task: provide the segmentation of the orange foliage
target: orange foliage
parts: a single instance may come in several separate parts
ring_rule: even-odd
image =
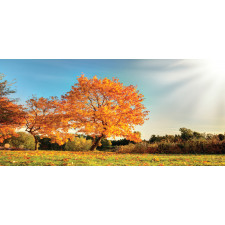
[[[52,97],[49,99],[41,97],[41,98],[34,97],[25,102],[27,103],[26,112],[27,112],[25,117],[26,121],[26,131],[30,133],[34,136],[34,137],[37,142],[37,136],[46,137],[47,137],[51,138],[53,142],[56,142],[61,145],[65,143],[70,136],[66,131],[66,127],[63,126],[62,119],[61,120],[62,115],[58,113],[58,99],[54,97]]]
[[[9,138],[13,136],[17,136],[17,134],[14,128],[9,126],[0,125],[0,143],[3,143],[4,140]]]
[[[83,133],[95,137],[95,143],[100,144],[99,139],[106,137],[122,137],[137,142],[141,141],[140,134],[134,131],[135,125],[142,125],[147,118],[148,112],[143,104],[144,96],[140,94],[136,87],[132,85],[128,86],[124,86],[119,80],[114,78],[111,80],[107,78],[99,79],[96,76],[91,79],[89,79],[83,75],[78,78],[78,83],[72,86],[72,90],[62,97],[61,101],[54,97],[49,98],[42,98],[33,97],[26,102],[25,114],[22,114],[22,107],[17,105],[3,97],[0,100],[0,104],[2,108],[7,108],[10,115],[5,117],[1,116],[0,121],[0,141],[3,141],[3,136],[8,138],[11,135],[15,135],[15,128],[21,126],[25,122],[26,131],[33,135],[37,144],[38,143],[37,136],[52,138],[52,141],[62,145],[69,139],[73,138],[75,134],[69,134],[69,129],[73,128],[78,132]]]
[[[0,97],[0,143],[1,143],[6,139],[11,137],[12,136],[17,136],[16,131],[16,129],[21,127],[24,123],[23,115],[24,115],[22,108],[22,106],[15,104],[14,101],[9,100],[7,97]]]
[[[124,86],[119,80],[114,78],[111,80],[107,78],[99,79],[96,76],[91,79],[89,79],[82,74],[78,79],[78,83],[72,86],[72,90],[62,97],[61,107],[65,120],[67,120],[68,126],[77,130],[77,132],[81,132],[94,137],[122,137],[137,142],[141,141],[140,134],[134,132],[134,127],[137,125],[142,125],[147,118],[148,112],[142,103],[145,97],[132,85],[128,86]]]

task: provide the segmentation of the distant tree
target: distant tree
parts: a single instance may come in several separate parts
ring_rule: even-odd
[[[110,148],[112,146],[112,142],[110,140],[106,139],[102,139],[101,142],[101,148]]]
[[[157,142],[158,138],[157,139],[156,135],[152,135],[149,141],[151,143],[153,143]]]
[[[203,136],[198,132],[193,132],[193,137],[197,139],[201,138]]]
[[[125,86],[116,79],[114,78],[111,80],[106,78],[102,79],[98,79],[96,76],[91,79],[89,79],[83,75],[78,78],[78,83],[72,86],[72,90],[63,96],[62,107],[63,115],[68,117],[68,126],[75,129],[79,132],[94,137],[93,144],[91,148],[92,151],[96,149],[102,139],[112,137],[123,137],[131,141],[140,142],[141,140],[138,133],[134,133],[134,127],[137,125],[142,125],[146,119],[148,112],[142,103],[145,97],[133,86]]]
[[[225,139],[225,135],[223,134],[219,134],[218,137],[220,141],[223,141]]]
[[[118,140],[112,140],[111,143],[112,141],[112,146],[116,146],[127,145],[131,143],[131,141],[126,139],[122,139]]]
[[[214,136],[213,134],[207,134],[206,137],[207,140],[212,140]]]
[[[180,128],[181,136],[182,140],[186,141],[192,139],[194,136],[193,131],[189,129],[185,128]]]
[[[52,138],[48,138],[47,137],[43,138],[40,138],[39,143],[39,149],[44,150],[63,150],[65,149],[65,145],[60,145],[57,143],[53,143],[51,139]]]
[[[164,141],[168,141],[168,135],[164,136],[158,136],[160,135],[155,136],[157,135],[152,135],[149,141],[151,143],[156,143]]]

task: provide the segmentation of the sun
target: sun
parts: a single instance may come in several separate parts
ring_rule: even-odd
[[[217,79],[221,80],[219,81],[224,81],[225,83],[225,59],[209,59],[211,60],[207,60],[205,61],[206,71],[207,69],[206,74],[212,78]]]

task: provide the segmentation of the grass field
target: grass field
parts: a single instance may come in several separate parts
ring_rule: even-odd
[[[162,155],[140,154],[120,154],[108,152],[88,152],[46,151],[10,151],[2,150],[0,153],[0,166],[225,166],[225,155]]]

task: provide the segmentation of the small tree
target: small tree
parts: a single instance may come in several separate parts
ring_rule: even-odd
[[[28,132],[34,137],[35,141],[35,150],[38,150],[38,141],[40,136],[45,136],[47,137],[53,135],[53,132],[57,130],[59,128],[57,123],[58,119],[57,115],[55,111],[57,107],[56,104],[57,103],[57,99],[53,97],[49,99],[43,97],[39,98],[32,96],[34,97],[26,101],[26,113],[25,117],[26,123],[26,131]]]
[[[114,78],[111,80],[106,78],[102,79],[98,79],[96,76],[91,79],[89,79],[83,75],[78,78],[78,83],[72,86],[72,90],[62,97],[62,107],[63,115],[66,115],[68,120],[68,126],[77,130],[77,131],[94,137],[94,141],[91,150],[95,150],[101,141],[103,139],[109,137],[123,137],[129,140],[138,142],[141,141],[139,133],[134,133],[134,127],[137,125],[142,125],[146,119],[148,112],[142,103],[144,99],[144,97],[133,85],[125,86],[116,79]]]
[[[7,80],[3,80],[4,76],[3,74],[0,74],[0,143],[4,141],[6,139],[12,136],[16,136],[17,135],[15,131],[15,130],[23,125],[24,121],[23,117],[24,115],[22,107],[23,106],[17,105],[15,100],[8,97],[8,96],[16,91],[10,89],[12,84],[9,84]]]

